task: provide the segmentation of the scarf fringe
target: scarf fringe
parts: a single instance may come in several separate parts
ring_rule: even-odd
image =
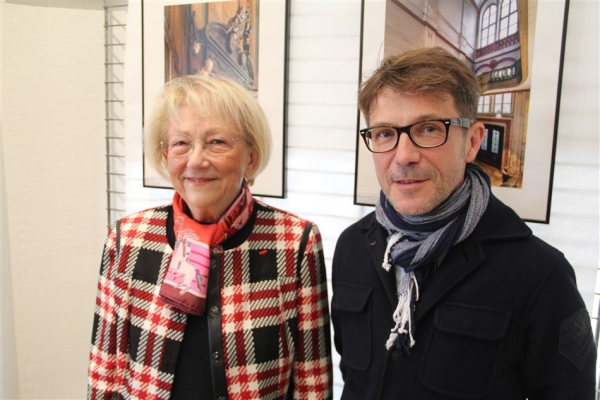
[[[391,250],[394,245],[400,240],[402,236],[400,232],[396,232],[388,239],[388,243],[387,244],[385,253],[388,257],[384,257],[384,262],[383,260],[382,267],[388,272],[389,272],[392,266]]]
[[[414,346],[415,342],[412,331],[412,314],[411,310],[413,295],[413,291],[415,291],[415,302],[419,300],[419,289],[417,280],[415,275],[412,271],[403,275],[400,287],[407,290],[398,293],[398,297],[399,301],[396,309],[393,314],[393,318],[396,324],[392,329],[389,337],[386,343],[386,349],[388,350],[392,347],[399,336],[407,333],[410,341],[409,347]]]
[[[395,344],[407,353],[415,343],[414,336],[416,329],[412,320],[419,295],[418,279],[413,272],[446,254],[450,248],[467,237],[472,233],[486,209],[490,195],[490,180],[483,170],[475,164],[466,164],[465,179],[461,187],[435,209],[426,214],[413,216],[402,216],[395,211],[382,191],[376,207],[376,219],[388,232],[388,240],[382,266],[387,271],[395,267],[399,303],[393,315],[395,324],[385,345],[388,350]]]

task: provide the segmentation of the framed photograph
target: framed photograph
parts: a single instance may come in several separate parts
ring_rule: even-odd
[[[236,81],[246,88],[257,98],[267,117],[272,132],[273,146],[270,160],[266,168],[257,178],[251,189],[255,196],[285,197],[285,153],[286,137],[287,73],[289,0],[262,1],[258,0],[212,1],[142,0],[143,119],[149,118],[157,94],[165,82],[179,76],[206,73],[227,77]],[[144,156],[144,187],[172,188],[170,182],[161,177]]]
[[[557,131],[568,0],[543,1],[533,0],[464,0],[432,2],[424,0],[363,0],[362,20],[360,81],[367,79],[385,56],[419,48],[438,46],[445,48],[462,60],[473,70],[481,86],[481,95],[477,117],[486,127],[485,136],[475,162],[490,175],[493,193],[512,208],[526,221],[549,223],[556,135]],[[373,165],[372,157],[357,133],[357,147],[354,204],[375,205],[380,189]],[[366,127],[363,115],[358,116],[358,128]]]

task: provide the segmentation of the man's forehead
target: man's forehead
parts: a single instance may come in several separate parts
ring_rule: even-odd
[[[412,101],[430,105],[432,109],[438,108],[442,108],[446,109],[448,105],[455,108],[455,103],[452,97],[449,93],[442,92],[434,93],[410,93],[387,87],[383,89],[373,98],[367,119],[367,123],[370,123],[374,113],[379,113],[383,111],[383,109],[378,107],[380,103],[379,100],[383,101],[392,98],[400,100]],[[393,108],[395,103],[386,101],[386,108]]]
[[[440,103],[444,103],[448,101],[453,101],[451,94],[447,92],[436,92],[420,91],[417,93],[393,88],[386,86],[376,95],[372,102],[372,106],[375,106],[379,98],[399,96],[408,98],[408,99],[412,98],[426,101],[438,104]]]

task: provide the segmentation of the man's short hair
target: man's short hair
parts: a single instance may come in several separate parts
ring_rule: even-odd
[[[408,51],[399,55],[391,55],[386,57],[370,78],[361,85],[358,97],[358,105],[368,123],[372,106],[374,101],[384,88],[388,88],[406,95],[442,96],[448,93],[453,98],[455,107],[461,113],[460,117],[476,118],[480,91],[480,87],[474,74],[466,64],[447,51],[439,47],[433,47]]]

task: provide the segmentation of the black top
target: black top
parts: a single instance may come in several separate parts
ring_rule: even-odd
[[[188,315],[180,353],[177,362],[171,396],[171,400],[194,400],[217,399],[214,388],[210,346],[210,335],[208,311],[209,307],[207,303],[207,311],[203,316]],[[241,245],[248,237],[252,230],[256,216],[257,208],[256,205],[249,220],[241,230],[221,244],[224,250],[232,249]],[[211,297],[211,293],[218,296],[219,290],[219,271],[211,268],[208,286],[208,296]],[[173,219],[172,208],[170,208],[167,220],[167,236],[169,244],[174,248],[176,239],[173,228]],[[216,300],[220,305],[220,299],[214,299],[208,298],[208,304]],[[220,371],[213,372],[219,376],[225,371]],[[221,386],[219,392],[223,390],[222,384]]]

